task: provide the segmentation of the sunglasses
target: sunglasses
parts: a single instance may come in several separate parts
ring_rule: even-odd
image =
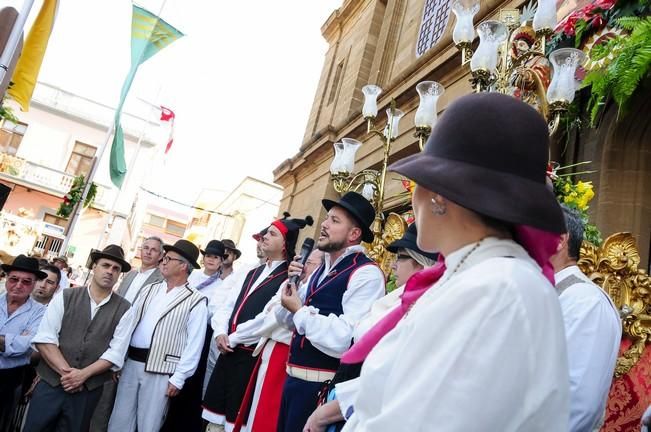
[[[11,276],[7,278],[7,282],[17,285],[19,283],[26,286],[30,285],[34,283],[34,279],[25,279],[14,276]]]
[[[407,254],[398,254],[397,257],[398,260],[404,260],[411,259],[411,256]]]

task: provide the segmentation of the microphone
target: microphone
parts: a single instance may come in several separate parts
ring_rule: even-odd
[[[314,239],[308,237],[305,239],[301,248],[300,257],[300,263],[304,266],[306,262],[314,247],[315,242]],[[294,275],[289,278],[289,284],[297,285],[300,275]]]

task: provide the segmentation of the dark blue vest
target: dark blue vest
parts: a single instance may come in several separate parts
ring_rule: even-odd
[[[326,316],[333,314],[338,316],[343,314],[342,299],[347,288],[349,279],[355,270],[365,265],[376,264],[363,253],[359,252],[344,257],[326,276],[321,283],[317,283],[325,269],[324,264],[317,268],[311,278],[307,291],[305,305],[311,305],[319,309],[319,314]],[[305,336],[293,331],[288,362],[289,365],[319,370],[336,371],[339,365],[339,359],[329,356],[313,346]]]

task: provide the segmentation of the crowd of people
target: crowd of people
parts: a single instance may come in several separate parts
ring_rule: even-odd
[[[319,229],[316,247],[305,262],[296,255],[299,232],[314,221],[285,215],[255,234],[259,263],[234,270],[233,263],[242,255],[233,240],[210,240],[203,250],[183,239],[170,246],[153,236],[141,245],[141,268],[132,269],[119,245],[111,245],[91,255],[92,271],[87,285],[57,291],[63,279],[57,268],[22,255],[1,267],[7,275],[6,292],[0,296],[0,376],[1,420],[10,425],[21,397],[30,402],[18,430],[29,432],[53,430],[126,432],[183,431],[317,432],[324,431],[594,431],[601,426],[621,338],[621,323],[617,309],[607,294],[582,274],[576,265],[584,232],[580,216],[559,204],[545,180],[549,143],[547,124],[533,108],[507,95],[482,93],[463,97],[449,106],[434,128],[424,151],[394,163],[390,169],[416,182],[412,203],[416,222],[388,249],[397,255],[393,270],[398,288],[386,294],[385,274],[366,254],[361,242],[371,242],[375,209],[362,195],[349,191],[337,201],[323,199],[326,216]],[[34,364],[37,372],[25,379]]]

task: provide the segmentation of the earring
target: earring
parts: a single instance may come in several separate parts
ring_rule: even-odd
[[[440,203],[434,198],[431,199],[432,203],[432,212],[437,215],[443,215],[447,212],[446,206],[444,202]]]

